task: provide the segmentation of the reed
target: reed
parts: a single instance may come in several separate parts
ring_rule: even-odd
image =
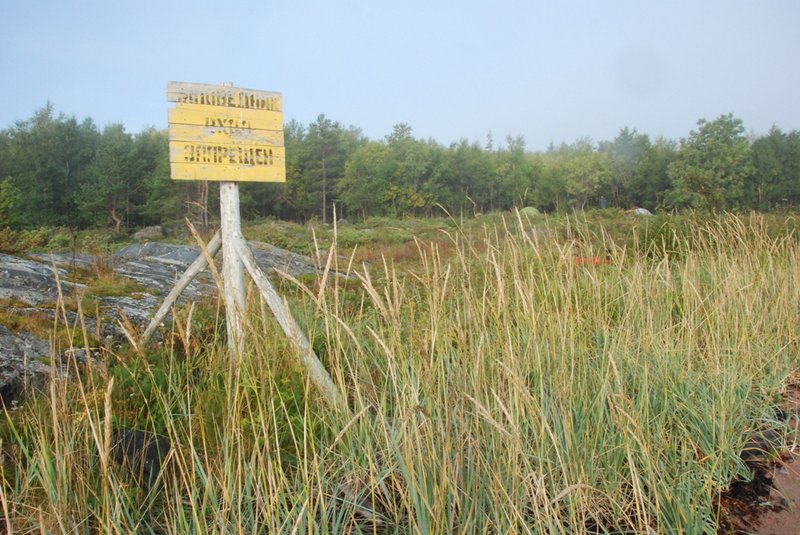
[[[254,293],[250,303],[246,356],[231,370],[222,341],[206,333],[203,344],[195,344],[188,319],[161,353],[109,355],[109,374],[74,372],[70,381],[54,378],[49,393],[5,414],[1,506],[10,532],[25,533],[517,533],[716,533],[718,495],[733,479],[749,475],[739,455],[750,432],[774,417],[772,408],[797,367],[800,246],[791,232],[775,238],[759,217],[727,216],[703,222],[664,244],[615,241],[607,232],[573,219],[567,232],[532,231],[529,221],[513,216],[482,228],[449,227],[436,242],[417,241],[415,262],[398,266],[384,259],[364,267],[338,258],[334,241],[330,267],[357,279],[327,276],[319,287],[298,285],[290,304],[351,407],[351,416],[328,407],[295,366],[293,350]],[[173,446],[158,485],[144,490],[109,459],[109,432],[123,423],[167,436]],[[575,261],[590,255],[609,261],[596,264]]]

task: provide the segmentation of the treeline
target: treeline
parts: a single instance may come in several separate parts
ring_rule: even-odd
[[[446,147],[432,140],[416,139],[408,125],[399,124],[382,140],[368,140],[358,128],[347,127],[322,115],[307,126],[292,120],[286,124],[287,180],[286,184],[241,184],[241,204],[244,217],[272,216],[283,219],[331,221],[335,204],[338,217],[398,216],[491,211],[531,205],[545,211],[580,209],[601,206],[658,210],[772,210],[796,207],[800,201],[800,131],[783,132],[775,126],[764,137],[747,137],[742,121],[729,114],[710,121],[703,120],[680,142],[649,136],[624,127],[614,140],[595,143],[588,138],[549,147],[545,152],[528,152],[522,137],[509,137],[497,145],[490,135],[483,144],[464,140]],[[55,113],[51,103],[0,133],[0,227],[23,228],[42,226],[96,227],[111,226],[119,231],[186,217],[207,226],[218,212],[217,188],[204,182],[170,180],[166,131],[152,129],[132,134],[116,123],[99,130],[93,122]]]

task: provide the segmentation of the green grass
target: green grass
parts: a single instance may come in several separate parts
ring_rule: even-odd
[[[93,254],[105,254],[126,245],[127,235],[106,229],[79,230],[62,227],[42,227],[37,229],[15,230],[8,228],[0,228],[0,252],[10,254],[21,254],[29,252],[63,252],[67,251],[82,252]]]
[[[402,256],[378,255],[371,264],[352,263],[356,282],[334,278],[286,294],[314,346],[350,404],[351,415],[328,408],[295,364],[294,351],[261,303],[251,299],[245,356],[235,367],[227,360],[220,319],[197,323],[185,309],[161,347],[137,356],[133,351],[107,355],[105,366],[79,375],[80,380],[54,382],[49,393],[6,415],[3,438],[2,512],[17,532],[313,533],[716,533],[718,495],[735,478],[749,475],[739,455],[749,433],[772,418],[772,407],[798,366],[797,304],[800,300],[800,247],[791,226],[758,217],[727,216],[683,226],[644,232],[645,221],[619,214],[600,225],[577,216],[521,221],[508,214],[462,224],[448,220],[406,231],[425,238],[403,243]],[[158,431],[173,440],[174,474],[149,498],[109,461],[108,434],[119,424]],[[577,264],[576,257],[609,257],[609,265]],[[333,267],[345,272],[349,262],[336,255]],[[400,252],[391,242],[382,251]]]

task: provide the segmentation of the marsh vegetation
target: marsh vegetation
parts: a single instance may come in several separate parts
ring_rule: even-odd
[[[741,454],[750,435],[768,426],[789,441],[793,435],[773,409],[798,366],[798,303],[800,299],[800,248],[791,218],[730,215],[705,219],[641,219],[615,211],[595,217],[528,218],[512,212],[464,222],[443,220],[423,230],[401,220],[386,226],[386,235],[357,226],[326,237],[331,269],[350,275],[278,280],[278,286],[349,404],[349,412],[329,408],[296,366],[293,349],[254,292],[249,304],[246,353],[240,362],[229,361],[217,302],[177,310],[159,345],[138,352],[128,349],[106,351],[95,367],[74,369],[73,379],[52,381],[48,392],[3,415],[0,505],[9,532],[123,533],[715,533],[720,519],[719,496],[734,480],[750,477]],[[142,486],[114,461],[112,437],[120,429],[136,429],[164,437],[171,445],[157,484]],[[256,234],[272,228],[266,223],[245,230]]]

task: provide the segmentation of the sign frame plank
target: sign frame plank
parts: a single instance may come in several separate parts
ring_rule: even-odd
[[[171,175],[174,180],[192,180],[260,182],[286,182],[282,95],[277,92],[240,88],[229,85],[217,85],[180,82],[169,82],[167,86],[167,99],[177,104],[168,111],[170,162]]]

